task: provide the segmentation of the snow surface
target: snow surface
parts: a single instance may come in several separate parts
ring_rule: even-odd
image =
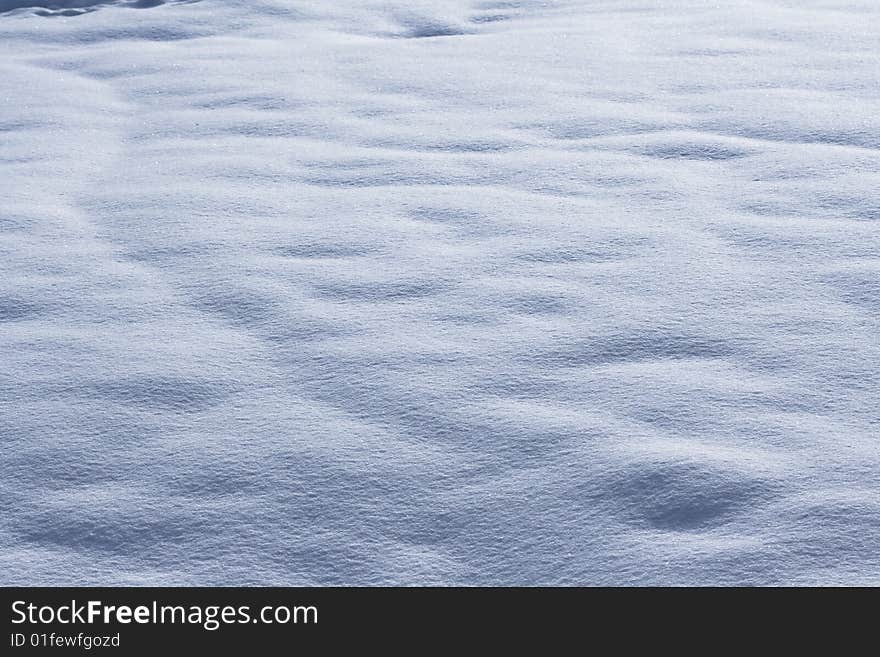
[[[880,3],[870,0],[319,1],[0,1],[0,583],[15,584],[880,584]]]

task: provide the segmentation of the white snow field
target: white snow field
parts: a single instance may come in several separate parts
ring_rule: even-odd
[[[874,0],[508,0],[0,1],[0,583],[159,585],[501,584],[536,585],[879,585],[880,578],[880,4]]]

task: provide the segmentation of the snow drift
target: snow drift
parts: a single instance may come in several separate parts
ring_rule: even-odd
[[[739,0],[712,7],[697,1],[316,2],[21,2],[0,2],[0,124],[0,505],[0,581],[9,584],[880,584],[880,236],[880,7],[873,2]]]

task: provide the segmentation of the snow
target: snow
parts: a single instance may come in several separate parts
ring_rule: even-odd
[[[880,4],[866,0],[692,0],[200,1],[0,0],[0,468],[0,583],[9,585],[628,584],[880,585]]]

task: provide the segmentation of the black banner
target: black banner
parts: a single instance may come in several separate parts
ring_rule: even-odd
[[[779,625],[779,610],[794,602],[792,592],[759,592],[761,600],[747,590],[714,590],[541,588],[8,588],[2,590],[4,634],[0,654],[61,654],[70,652],[119,655],[182,651],[237,650],[351,647],[352,642],[374,645],[400,644],[417,635],[422,648],[434,644],[465,644],[475,637],[494,642],[562,639],[596,642],[598,636],[613,639],[620,647],[649,634],[657,640],[673,639],[685,626],[756,631],[763,626]]]

